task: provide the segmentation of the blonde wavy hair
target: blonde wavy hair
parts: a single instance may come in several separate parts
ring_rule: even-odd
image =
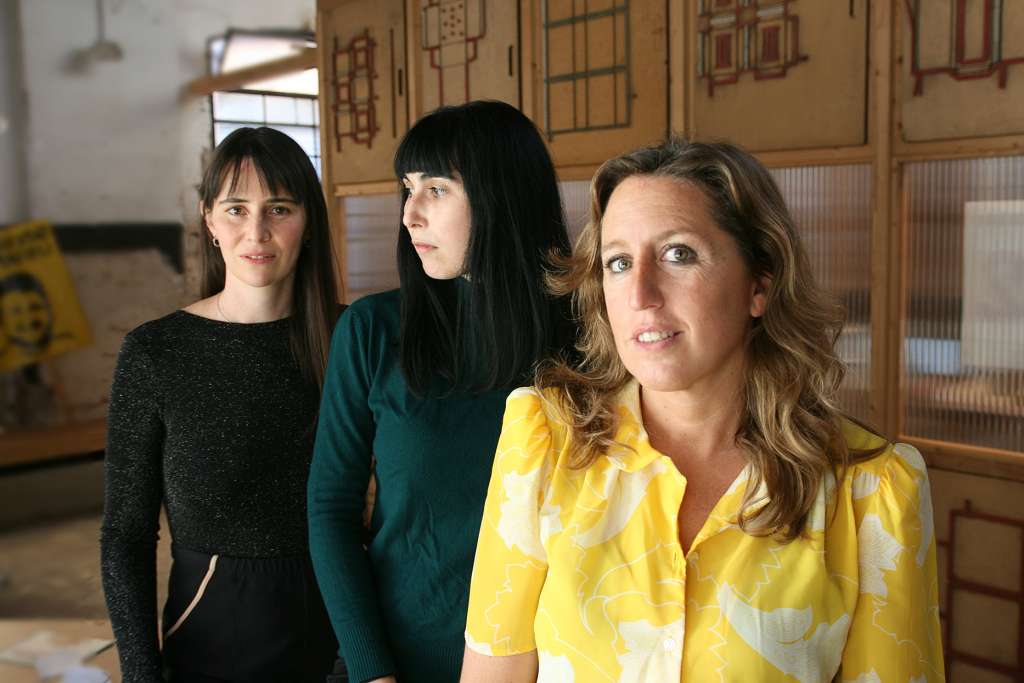
[[[695,143],[674,136],[658,146],[640,149],[607,161],[598,170],[591,184],[591,218],[577,240],[573,254],[557,261],[547,284],[556,295],[570,295],[582,328],[577,347],[581,357],[577,363],[555,362],[539,368],[536,378],[537,389],[557,388],[556,409],[568,423],[573,433],[572,467],[586,468],[614,443],[617,420],[614,404],[615,396],[631,378],[617,354],[602,289],[601,221],[614,189],[628,177],[640,175],[673,178],[703,191],[716,225],[733,237],[751,274],[768,280],[765,314],[752,320],[747,339],[748,361],[741,419],[736,441],[752,470],[740,513],[740,527],[753,535],[777,535],[787,542],[802,534],[820,486],[830,472],[838,481],[849,464],[875,455],[882,449],[851,452],[843,439],[837,393],[845,369],[833,349],[845,319],[842,308],[817,285],[790,214],[772,176],[754,157],[737,147],[726,143]],[[746,514],[762,481],[766,486],[770,502],[752,514]]]

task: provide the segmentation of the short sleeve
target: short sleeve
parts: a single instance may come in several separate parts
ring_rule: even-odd
[[[851,490],[857,540],[859,595],[842,661],[842,681],[913,681],[933,683],[944,680],[944,672],[939,615],[935,536],[929,481],[923,459],[916,449],[906,444],[895,444],[885,454],[853,468]]]
[[[551,431],[541,398],[533,389],[517,389],[508,398],[485,505],[471,583],[466,634],[467,647],[480,654],[494,656],[514,655],[535,650],[534,621],[541,589],[547,573],[547,561],[543,538],[541,507],[550,482],[553,460]]]

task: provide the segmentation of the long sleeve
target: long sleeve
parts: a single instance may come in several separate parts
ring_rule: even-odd
[[[944,680],[944,674],[939,617],[936,551],[929,483],[923,459],[914,448],[906,444],[896,444],[887,456],[876,459],[853,478],[853,509],[856,528],[859,577],[859,596],[842,658],[842,681],[925,681],[932,683]]]
[[[395,673],[396,665],[382,617],[372,567],[364,545],[366,534],[363,524],[364,501],[371,472],[375,424],[368,400],[373,379],[372,318],[362,318],[359,307],[352,307],[342,315],[334,332],[326,375],[313,458],[308,484],[308,502],[310,549],[317,578],[351,680],[356,683]]]
[[[540,593],[547,575],[547,554],[544,546],[540,511],[551,474],[551,431],[539,396],[531,389],[517,389],[508,398],[483,515],[473,572],[465,637],[468,647],[478,653],[493,656],[513,655],[535,650],[534,625]]]
[[[101,533],[102,580],[108,609],[118,646],[123,678],[126,683],[156,683],[162,680],[158,635],[156,596],[156,549],[162,493],[161,457],[164,435],[151,362],[141,344],[129,334],[122,347],[114,376],[108,414],[108,437],[105,465],[105,507]]]

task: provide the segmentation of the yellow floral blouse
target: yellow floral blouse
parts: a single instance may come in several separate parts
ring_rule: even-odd
[[[509,397],[486,504],[472,580],[466,638],[469,647],[480,654],[498,656],[538,651],[540,682],[792,682],[923,683],[943,680],[932,509],[923,459],[913,447],[897,443],[878,456],[849,468],[838,488],[833,478],[822,485],[804,536],[788,544],[744,533],[735,525],[748,474],[745,469],[716,505],[685,556],[678,537],[677,515],[687,483],[670,459],[652,448],[639,419],[639,389],[634,380],[618,397],[620,418],[615,447],[583,471],[567,467],[571,433],[532,389],[518,389]],[[852,448],[880,445],[878,438],[848,422],[844,432]]]

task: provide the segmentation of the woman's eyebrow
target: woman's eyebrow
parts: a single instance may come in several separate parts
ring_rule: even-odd
[[[428,174],[421,172],[411,172],[404,175],[401,180],[403,182],[412,182],[413,180],[410,176],[415,175],[419,176],[419,182],[425,182],[431,180],[436,180],[440,179],[454,181],[461,181],[461,175],[456,172],[449,174]]]
[[[672,228],[656,235],[650,240],[654,242],[661,242],[673,237],[687,238],[699,240],[701,239],[697,233],[681,228]],[[626,240],[619,238],[606,243],[602,243],[600,249],[602,253],[613,248],[623,248],[628,246]]]

